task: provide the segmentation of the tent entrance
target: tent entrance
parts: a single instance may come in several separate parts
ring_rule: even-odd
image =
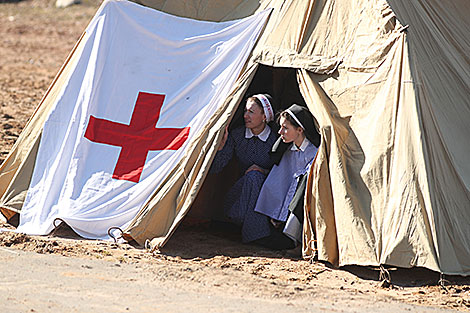
[[[288,107],[293,103],[307,106],[300,92],[296,76],[296,70],[292,68],[277,68],[260,65],[237,110],[229,126],[229,130],[243,125],[243,113],[245,104],[247,98],[255,94],[262,93],[269,93],[273,98],[273,105],[276,113]],[[227,221],[224,215],[224,197],[240,176],[237,160],[233,159],[220,173],[215,174],[209,173],[206,178],[202,186],[183,223],[198,221]],[[274,122],[270,124],[273,131],[278,132],[278,125]]]
[[[292,68],[277,68],[263,65],[259,65],[256,73],[243,99],[238,108],[230,125],[230,128],[237,127],[243,125],[243,111],[246,100],[249,96],[260,93],[267,93],[272,96],[274,109],[276,113],[288,107],[292,104],[295,103],[306,106],[305,101],[302,96],[299,89],[296,73],[296,69]]]

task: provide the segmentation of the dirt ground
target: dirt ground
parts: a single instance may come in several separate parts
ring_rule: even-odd
[[[378,269],[354,266],[338,269],[321,262],[308,262],[283,253],[241,244],[236,233],[220,225],[186,223],[179,228],[163,250],[151,253],[141,247],[115,243],[80,239],[67,229],[60,229],[50,236],[27,236],[11,232],[0,232],[0,302],[7,312],[45,312],[64,311],[83,312],[108,311],[123,312],[174,311],[248,312],[319,311],[350,311],[373,312],[408,311],[431,312],[444,310],[465,311],[470,309],[470,279],[462,277],[447,277],[439,284],[440,274],[422,269],[389,269],[391,284],[380,282]],[[0,1],[0,162],[4,160],[31,114],[99,5],[98,1],[85,1],[81,4],[65,9],[56,9],[52,0]],[[0,228],[13,229],[11,225],[0,222]],[[175,307],[164,301],[163,297],[170,299]],[[99,293],[106,294],[106,298],[96,298]],[[65,298],[77,304],[61,300]],[[77,279],[64,280],[73,276]]]

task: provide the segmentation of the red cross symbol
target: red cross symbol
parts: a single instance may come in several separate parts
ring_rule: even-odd
[[[149,151],[162,150],[175,150],[179,149],[188,137],[190,127],[180,128],[155,128],[157,122],[159,118],[165,95],[139,92],[131,120],[129,125],[118,123],[111,121],[90,116],[89,122],[84,136],[91,141],[116,146],[120,146],[122,148],[112,177],[116,179],[138,182]]]

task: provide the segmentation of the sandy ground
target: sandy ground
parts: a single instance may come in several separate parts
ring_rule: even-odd
[[[470,279],[461,277],[446,277],[443,285],[438,284],[441,275],[422,269],[389,269],[392,285],[381,283],[378,269],[363,267],[350,267],[335,269],[321,262],[310,262],[290,257],[284,253],[240,244],[237,233],[220,225],[184,223],[177,231],[163,250],[151,253],[142,248],[129,245],[80,239],[67,229],[60,229],[50,236],[38,237],[0,231],[0,312],[169,312],[191,311],[198,312],[285,312],[326,311],[349,312],[381,312],[404,311],[430,312],[439,311],[465,311],[470,309]],[[4,159],[71,49],[98,7],[98,2],[87,2],[65,9],[56,9],[52,0],[33,0],[14,2],[0,0],[0,162]],[[0,222],[0,228],[14,229],[11,225]]]

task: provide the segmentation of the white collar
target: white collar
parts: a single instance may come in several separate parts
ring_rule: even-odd
[[[245,128],[245,138],[248,139],[254,136],[258,137],[261,140],[265,142],[266,142],[271,132],[271,130],[269,126],[267,125],[266,124],[263,130],[260,134],[256,135],[254,135],[250,128]]]
[[[299,148],[294,144],[296,143],[292,143],[291,150],[294,151],[299,151],[299,150],[303,152],[304,152],[307,147],[310,143],[310,141],[305,137],[300,147]]]

